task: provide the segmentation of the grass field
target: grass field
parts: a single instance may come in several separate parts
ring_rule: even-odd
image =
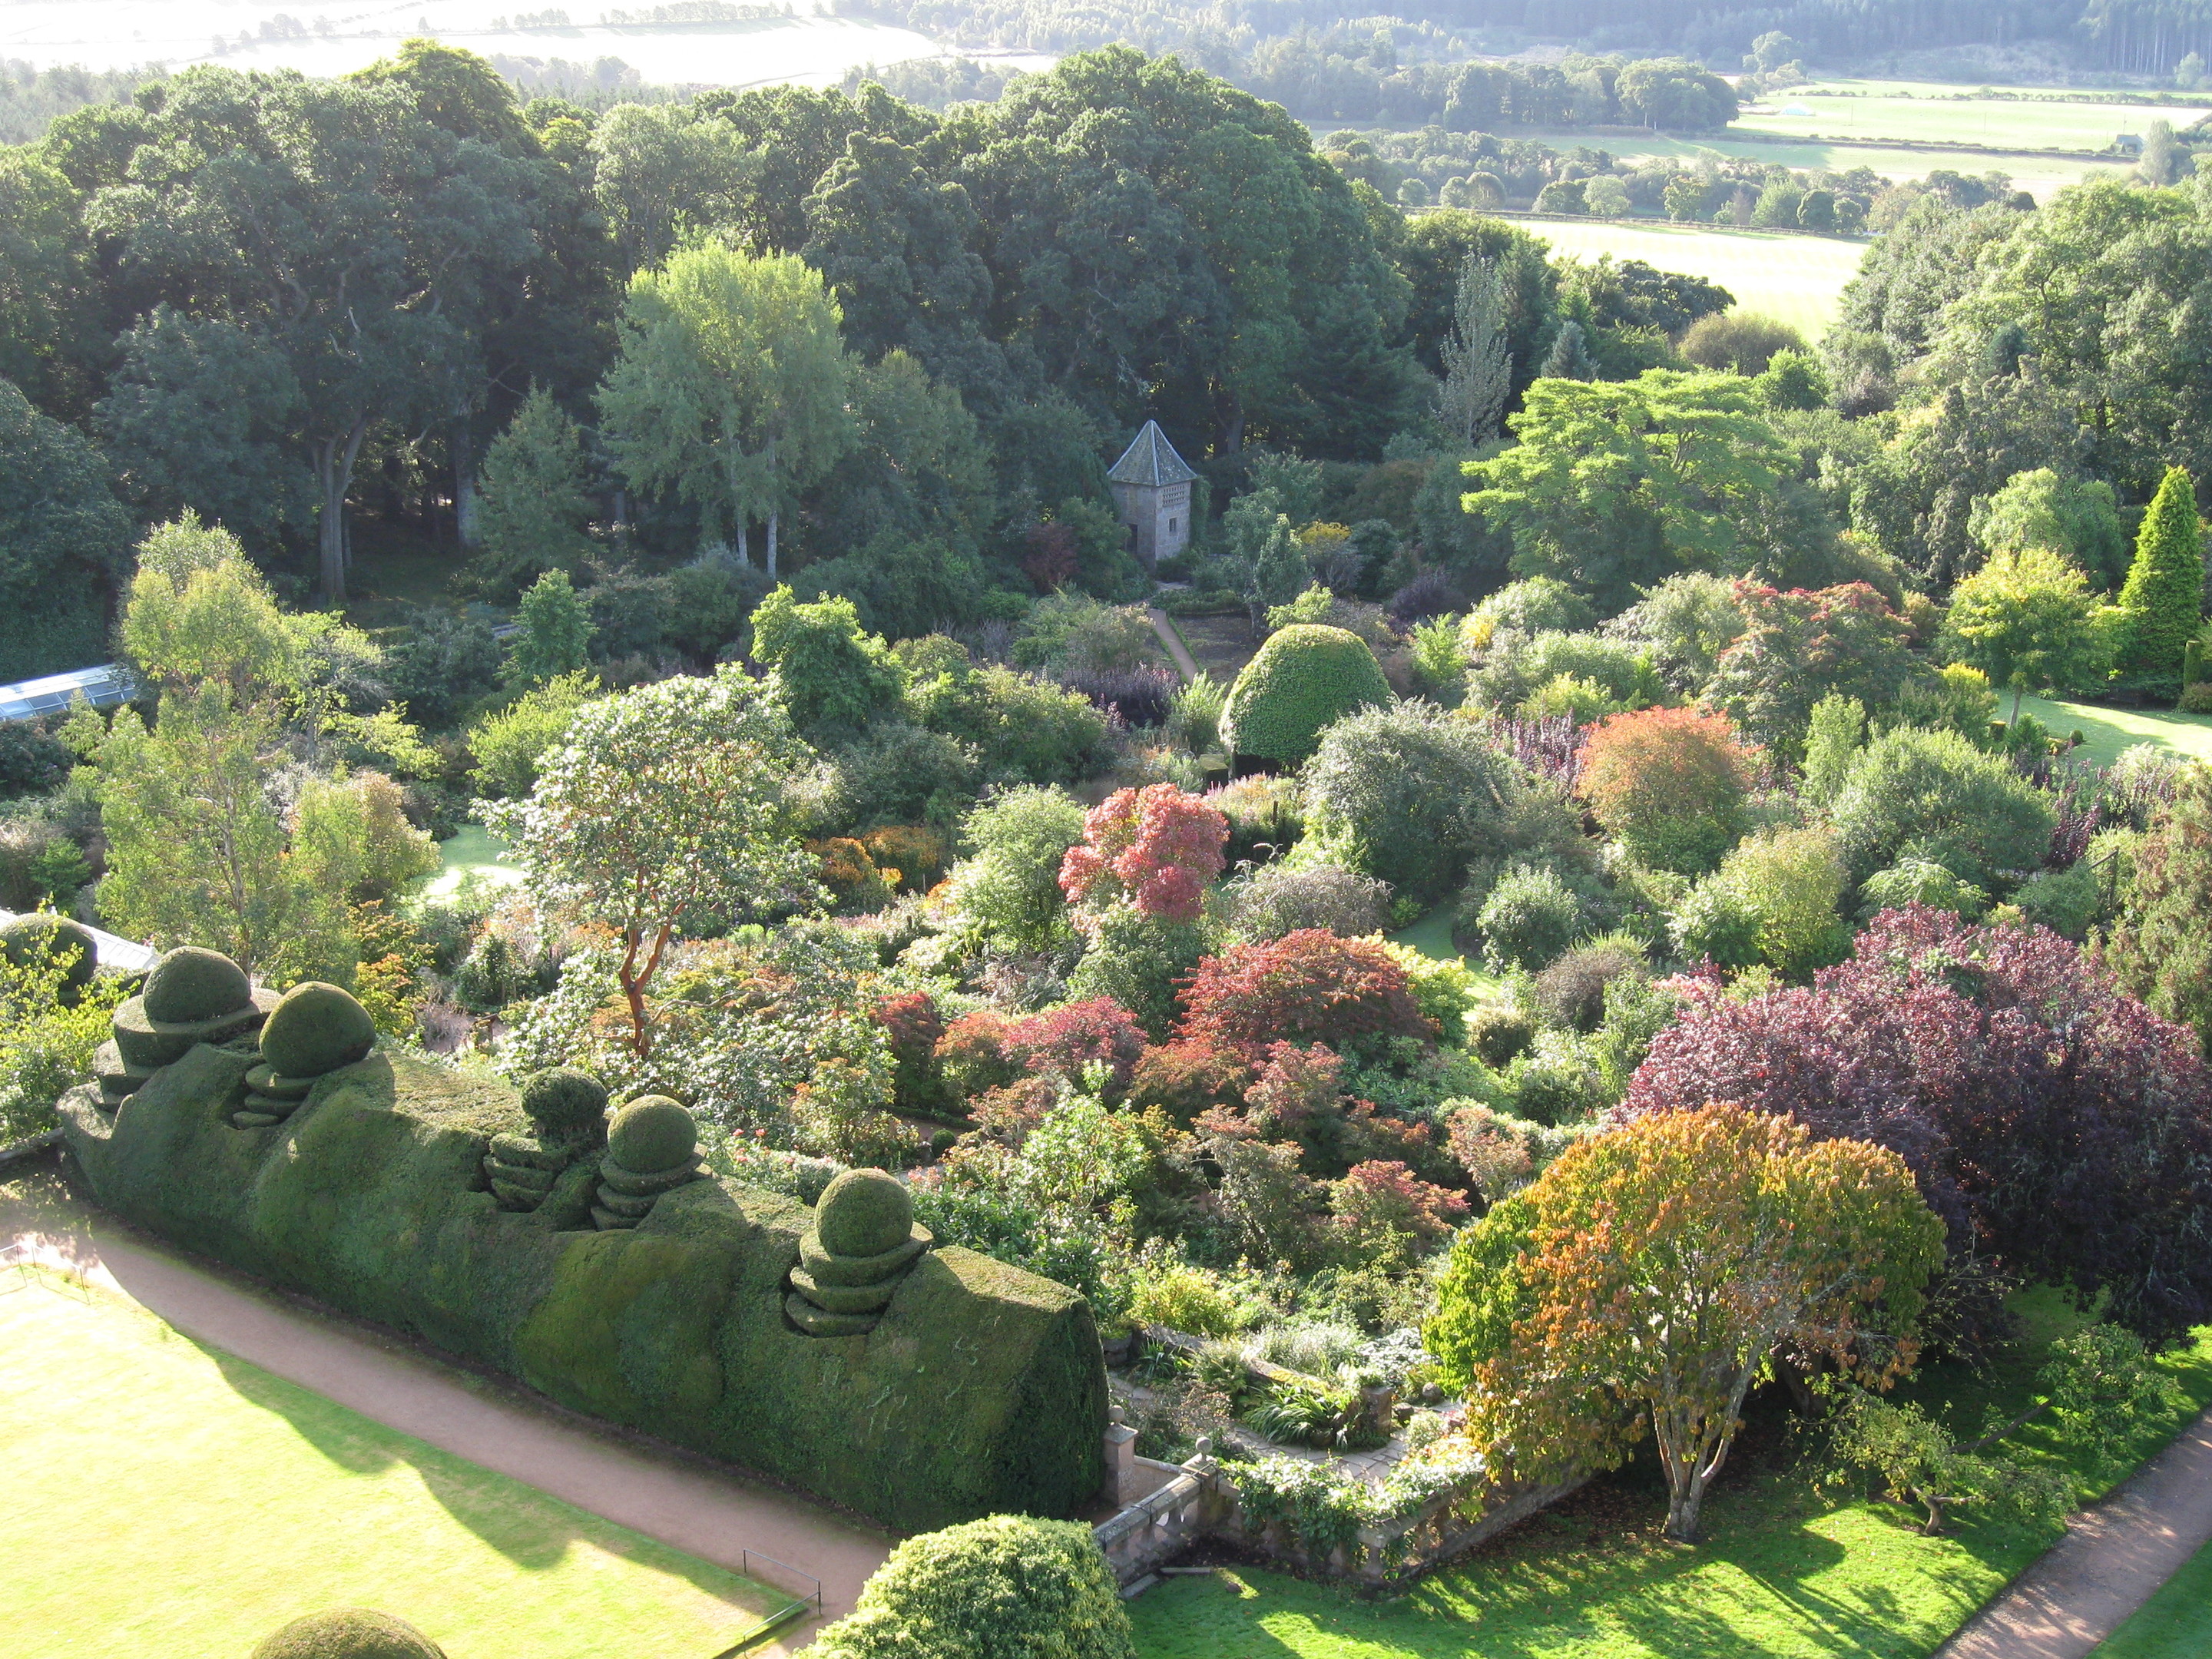
[[[1663,270],[1703,276],[1728,289],[1741,307],[1778,318],[1796,327],[1810,341],[1817,341],[1836,314],[1840,292],[1858,268],[1867,245],[1860,241],[1699,226],[1651,225],[1543,220],[1525,222],[1525,228],[1550,243],[1556,253],[1589,259],[1608,252],[1619,259],[1641,259]]]
[[[1976,177],[1994,170],[2007,173],[2017,188],[2027,190],[2040,203],[2088,176],[2122,176],[2132,170],[2132,164],[2100,164],[2074,158],[2042,161],[1990,152],[1886,149],[1811,140],[1780,143],[1720,137],[1691,140],[1654,135],[1649,138],[1606,139],[1597,145],[1618,158],[1633,161],[1652,156],[1690,164],[1700,152],[1785,166],[1797,170],[1846,172],[1863,166],[1896,183],[1922,179],[1938,167]],[[1533,135],[1561,149],[1591,143],[1588,136],[1563,131]]]
[[[2182,714],[2168,710],[2116,708],[2085,703],[2029,697],[2022,701],[2022,714],[2030,714],[2057,736],[2063,737],[2078,728],[2086,740],[2076,757],[2096,766],[2110,765],[2124,749],[2144,743],[2156,743],[2192,760],[2212,760],[2212,716]],[[2008,704],[2008,697],[2001,706],[2001,714]]]
[[[1911,83],[1839,81],[1768,96],[1760,105],[1777,112],[1741,114],[1733,125],[1735,129],[1828,137],[1952,143],[2028,149],[2104,150],[2119,133],[2142,133],[2152,118],[2166,118],[2179,130],[2205,113],[2204,106],[2168,108],[2054,99],[2039,100],[1960,99],[1960,88],[1917,88]],[[1801,116],[1778,112],[1800,107],[1811,112]]]
[[[2095,1650],[2095,1659],[2200,1659],[2212,1652],[2212,1545],[2202,1549],[2106,1643]]]
[[[1655,1477],[1638,1468],[1601,1481],[1399,1596],[1374,1601],[1251,1568],[1167,1582],[1130,1604],[1141,1659],[1922,1659],[2051,1540],[2041,1531],[1971,1523],[1936,1540],[1918,1536],[1903,1510],[1875,1502],[1826,1504],[1792,1472],[1787,1437],[1771,1416],[1759,1416],[1709,1502],[1704,1541],[1691,1549],[1668,1544],[1657,1535],[1664,1504]],[[1984,1406],[2025,1403],[2044,1346],[2068,1322],[2053,1297],[2021,1298],[2035,1340],[1978,1381],[1959,1367],[1929,1368],[1918,1393],[1925,1404],[1942,1398],[1960,1425],[1978,1425]],[[2212,1395],[2212,1330],[2166,1362],[2199,1408]],[[2130,1450],[2145,1457],[2185,1420],[2179,1416]],[[2148,1649],[2129,1659],[2174,1659],[2201,1648]],[[2053,1443],[2031,1429],[2019,1437],[2031,1451],[2050,1455]]]
[[[0,1438],[0,1564],[9,1659],[241,1659],[263,1636],[303,1613],[337,1605],[368,1605],[406,1619],[460,1659],[710,1659],[787,1598],[384,1427],[222,1352],[198,1345],[128,1301],[38,1273],[1,1277],[0,1389],[9,1403],[9,1428]]]
[[[428,897],[448,897],[472,876],[486,886],[499,887],[517,884],[524,879],[523,872],[512,860],[508,846],[479,823],[465,823],[456,835],[438,844],[442,860],[441,871],[430,878],[423,891]]]

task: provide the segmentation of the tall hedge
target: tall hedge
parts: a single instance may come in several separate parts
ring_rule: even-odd
[[[2170,468],[2140,527],[2135,556],[2119,599],[2126,620],[2120,664],[2124,672],[2160,675],[2179,673],[2185,645],[2201,626],[2204,568],[2200,526],[2191,480],[2183,468]]]
[[[1295,766],[1313,754],[1322,730],[1337,720],[1361,708],[1389,704],[1394,696],[1370,649],[1358,636],[1345,629],[1313,624],[1295,624],[1274,633],[1238,676],[1229,694],[1221,729],[1224,739],[1234,754]]]

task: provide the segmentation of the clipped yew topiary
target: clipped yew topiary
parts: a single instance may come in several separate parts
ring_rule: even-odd
[[[1295,766],[1313,754],[1322,732],[1337,720],[1360,708],[1389,704],[1394,695],[1367,644],[1348,630],[1313,624],[1294,624],[1273,634],[1237,677],[1230,691],[1221,727],[1224,740],[1235,754]]]
[[[824,1191],[817,1209],[817,1232],[825,1250],[840,1256],[870,1257],[894,1249],[907,1240],[913,1224],[912,1200],[904,1184],[880,1169],[848,1170],[836,1176]]]
[[[372,1609],[340,1607],[296,1619],[256,1645],[250,1659],[447,1659],[443,1650],[404,1620]]]
[[[697,1126],[690,1113],[677,1101],[662,1096],[641,1096],[618,1109],[609,1129],[608,1156],[623,1169],[642,1176],[678,1168],[691,1158],[697,1146]]]
[[[0,927],[0,952],[11,966],[20,969],[35,964],[62,970],[61,996],[72,1005],[91,982],[98,966],[96,945],[89,931],[77,922],[57,914],[41,911],[20,916]]]
[[[527,1077],[520,1086],[523,1109],[540,1133],[553,1139],[569,1139],[586,1133],[597,1133],[603,1127],[609,1091],[599,1079],[580,1068],[561,1066],[544,1069]]]
[[[279,999],[261,1030],[261,1053],[272,1072],[286,1078],[313,1078],[361,1060],[373,1049],[376,1036],[374,1022],[362,1005],[342,988],[312,980],[294,987]]]
[[[172,950],[158,960],[149,974],[142,998],[146,1018],[165,1024],[185,1024],[212,1020],[252,1004],[252,987],[244,970],[230,958],[209,948],[186,945]]]
[[[2187,472],[2177,466],[2167,472],[2141,525],[2136,552],[2118,600],[2125,617],[2119,664],[2124,672],[2146,675],[2179,674],[2185,646],[2201,627],[2204,565],[2200,526],[2192,485]]]
[[[1086,1524],[999,1515],[906,1540],[867,1583],[852,1614],[823,1630],[812,1650],[823,1659],[1133,1659],[1136,1650],[1115,1580]]]

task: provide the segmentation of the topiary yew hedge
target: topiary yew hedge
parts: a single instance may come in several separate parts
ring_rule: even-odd
[[[864,1337],[810,1337],[786,1321],[783,1297],[813,1212],[787,1197],[730,1182],[702,1179],[665,1193],[635,1229],[597,1231],[589,1219],[599,1159],[587,1155],[569,1164],[534,1212],[499,1210],[482,1172],[490,1139],[531,1130],[515,1091],[403,1055],[379,1054],[322,1078],[283,1127],[239,1131],[228,1121],[256,1054],[202,1045],[158,1073],[110,1118],[87,1089],[65,1096],[59,1109],[70,1148],[97,1202],[179,1244],[509,1375],[560,1404],[785,1480],[901,1530],[927,1530],[998,1512],[1071,1516],[1094,1500],[1103,1477],[1104,1374],[1089,1304],[1066,1287],[960,1248],[925,1252],[901,1281],[879,1323]]]
[[[1294,624],[1273,633],[1238,675],[1229,693],[1221,726],[1223,738],[1235,754],[1294,766],[1313,754],[1323,728],[1361,708],[1389,704],[1394,699],[1389,685],[1368,645],[1347,629],[1310,624]]]

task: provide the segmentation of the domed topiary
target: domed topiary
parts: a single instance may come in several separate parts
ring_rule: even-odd
[[[332,1608],[296,1620],[263,1640],[253,1650],[250,1659],[447,1659],[443,1650],[404,1620],[364,1607]]]
[[[307,981],[287,990],[270,1012],[261,1031],[261,1053],[273,1073],[287,1078],[313,1078],[357,1061],[368,1054],[376,1039],[374,1024],[364,1006],[341,988],[319,981]]]
[[[1371,651],[1358,636],[1343,629],[1296,623],[1274,633],[1238,676],[1230,690],[1221,726],[1223,739],[1237,755],[1297,765],[1313,753],[1322,729],[1359,708],[1390,703],[1394,696]]]
[[[660,1096],[642,1096],[627,1103],[617,1112],[609,1132],[608,1157],[623,1169],[641,1176],[678,1168],[692,1158],[697,1145],[696,1124],[690,1113],[677,1101]]]
[[[21,915],[0,928],[0,951],[12,966],[21,968],[37,962],[61,968],[64,975],[62,994],[72,1004],[93,979],[97,968],[97,945],[89,930],[72,920],[49,911]]]
[[[830,1182],[816,1207],[816,1233],[823,1249],[836,1256],[872,1257],[894,1249],[907,1240],[912,1229],[912,1200],[904,1184],[881,1170],[848,1170]]]
[[[534,1073],[524,1080],[520,1091],[523,1109],[542,1134],[560,1137],[599,1127],[603,1121],[609,1094],[605,1085],[586,1072],[571,1066],[554,1066]]]
[[[166,1024],[186,1024],[211,1020],[252,1004],[252,987],[245,971],[229,958],[215,951],[196,946],[181,946],[165,954],[151,969],[142,998],[147,1018]]]

